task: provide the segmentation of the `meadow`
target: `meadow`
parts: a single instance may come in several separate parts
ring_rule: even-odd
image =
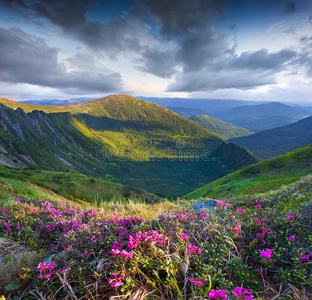
[[[18,199],[2,204],[0,211],[0,234],[2,238],[0,244],[0,296],[5,299],[176,299],[311,299],[312,291],[311,268],[312,242],[311,232],[312,190],[312,176],[307,176],[292,184],[261,194],[237,197],[224,202],[220,200],[214,210],[195,211],[190,207],[191,201],[164,202],[152,204],[132,200],[103,202],[97,207],[82,208],[73,202],[33,199]]]

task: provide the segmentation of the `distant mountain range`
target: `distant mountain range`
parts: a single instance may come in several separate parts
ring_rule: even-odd
[[[197,123],[210,131],[219,135],[225,140],[238,137],[245,136],[252,134],[252,132],[250,132],[244,128],[242,127],[235,126],[229,123],[224,122],[220,120],[207,115],[194,115],[190,117],[187,118]]]
[[[297,121],[311,115],[312,113],[312,108],[292,105],[275,102],[271,102],[269,103],[253,105],[247,105],[238,107],[234,107],[215,112],[211,114],[214,117],[230,123],[234,125],[243,127],[251,131],[256,132],[275,127],[286,125]]]
[[[205,114],[236,126],[242,127],[251,132],[258,132],[263,130],[285,125],[293,123],[308,116],[312,115],[312,107],[276,102],[264,102],[250,101],[234,100],[212,99],[167,98],[149,98],[141,97],[141,98],[151,102],[159,104],[172,110],[184,117],[190,117],[193,115],[200,115]]]
[[[273,157],[290,151],[304,146],[312,143],[312,117],[309,117],[292,124],[270,129],[247,136],[229,140],[234,143],[238,144],[248,149],[258,156],[259,158],[264,159]]]
[[[69,170],[139,188],[168,197],[177,197],[193,190],[205,182],[209,182],[234,171],[245,165],[251,164],[257,161],[253,154],[240,146],[224,142],[220,137],[192,121],[188,120],[161,106],[126,95],[113,95],[105,98],[78,105],[62,106],[50,106],[19,103],[0,97],[0,164],[14,168],[39,169],[68,172]]]

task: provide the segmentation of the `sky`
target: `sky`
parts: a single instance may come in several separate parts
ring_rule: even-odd
[[[149,97],[175,97],[300,102],[312,102],[312,1],[306,0],[288,1],[282,0],[126,0],[0,0],[0,96],[13,100],[36,99],[65,99],[83,97],[98,98],[118,93]]]

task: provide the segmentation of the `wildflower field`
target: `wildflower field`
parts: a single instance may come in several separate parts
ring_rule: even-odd
[[[312,298],[312,225],[311,221],[312,205],[312,179],[308,176],[295,183],[264,194],[218,201],[218,206],[212,210],[193,211],[187,202],[150,204],[131,203],[122,205],[112,203],[100,208],[83,209],[70,203],[35,199],[31,200],[17,199],[0,207],[0,299],[170,299],[308,299]]]

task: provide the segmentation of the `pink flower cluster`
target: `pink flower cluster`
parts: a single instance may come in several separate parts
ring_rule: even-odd
[[[118,273],[115,273],[111,274],[115,277],[113,279],[109,278],[108,279],[109,282],[112,287],[118,287],[124,285],[124,283],[122,281],[124,277],[124,275],[120,275],[118,278]]]
[[[41,279],[45,278],[49,280],[51,279],[52,270],[56,267],[56,263],[54,262],[53,262],[49,264],[43,263],[39,263],[37,267],[40,273],[40,277]],[[48,274],[42,274],[46,272],[47,270],[48,272]]]
[[[251,300],[254,298],[250,291],[249,290],[242,287],[237,287],[233,290],[233,294],[236,298],[237,299],[241,300],[245,299],[247,300]],[[227,292],[224,290],[216,290],[212,289],[209,293],[208,295],[208,299],[221,300],[229,300],[229,298],[227,296]]]
[[[260,252],[260,256],[267,258],[265,259],[270,259],[273,251],[275,250],[273,249],[267,249],[266,251],[262,251]]]
[[[217,202],[217,206],[221,206],[230,207],[232,206],[232,204],[224,202],[220,200],[218,201]]]
[[[153,230],[154,231],[140,232],[142,231],[137,232],[135,236],[131,236],[129,237],[128,246],[130,249],[134,249],[138,247],[138,245],[142,242],[149,242],[151,246],[153,246],[157,245],[162,246],[167,239],[163,234],[159,234],[157,231]]]
[[[10,222],[4,222],[3,224],[7,229],[4,231],[7,233],[11,232],[12,230],[10,226],[11,226]]]
[[[187,255],[199,254],[201,253],[201,249],[197,247],[194,245],[188,245],[187,248],[188,252],[187,250]]]
[[[250,291],[242,287],[238,287],[233,290],[233,294],[235,297],[239,297],[239,299],[243,299],[252,300],[253,296]]]
[[[286,215],[288,220],[293,220],[294,218],[294,216],[292,216],[289,214]]]
[[[199,287],[203,285],[203,284],[202,282],[207,280],[207,278],[198,279],[194,278],[195,279],[189,279],[190,283],[191,283],[198,286]]]
[[[225,290],[216,290],[212,289],[209,293],[208,295],[208,299],[223,300],[229,300],[229,297],[228,299],[227,294]]]
[[[182,221],[186,221],[188,218],[185,214],[181,212],[182,213],[175,215]]]
[[[187,240],[189,237],[187,234],[183,233],[182,234],[181,233],[179,237],[183,240]]]

